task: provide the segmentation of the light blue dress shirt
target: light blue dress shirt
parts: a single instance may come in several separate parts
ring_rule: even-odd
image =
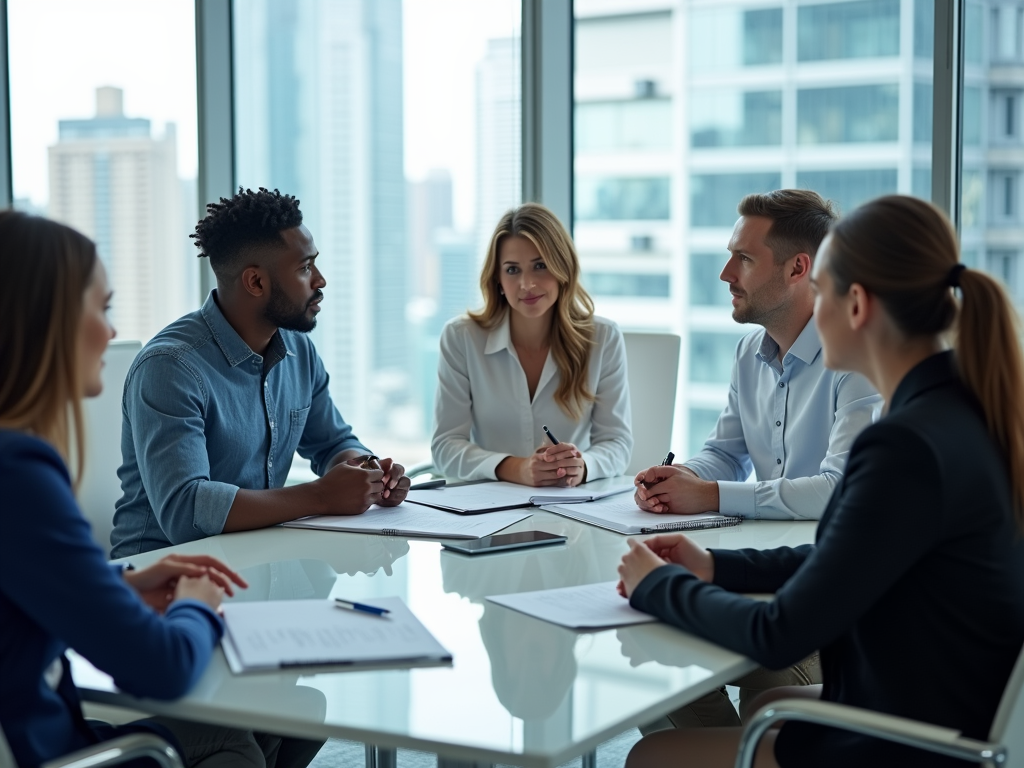
[[[252,351],[228,322],[217,305],[214,290],[200,310],[189,314],[162,330],[143,348],[127,373],[122,406],[122,465],[118,472],[124,494],[115,507],[112,557],[122,557],[221,533],[238,488],[257,490],[283,487],[295,452],[310,460],[313,471],[322,476],[333,456],[346,449],[366,450],[335,407],[328,391],[329,377],[308,335],[279,329],[264,357]]]
[[[820,519],[835,486],[843,473],[849,451],[855,437],[877,417],[883,401],[868,381],[858,374],[836,372],[824,368],[820,339],[812,317],[781,362],[779,345],[762,329],[743,337],[738,345],[729,388],[728,403],[701,452],[683,464],[703,479],[718,481],[721,513],[756,519]],[[755,481],[747,482],[753,470]]]

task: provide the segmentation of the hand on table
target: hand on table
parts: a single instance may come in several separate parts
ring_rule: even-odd
[[[620,595],[628,599],[638,585],[650,572],[668,563],[657,555],[642,542],[631,538],[626,540],[631,550],[624,555],[618,569],[620,580],[616,588]]]
[[[404,501],[410,488],[411,481],[404,473],[405,469],[403,465],[396,463],[392,458],[382,458],[379,463],[384,474],[382,478],[383,490],[381,498],[377,503],[382,506],[396,506]]]
[[[332,467],[319,479],[314,481],[322,495],[323,507],[327,509],[327,514],[340,515],[357,515],[366,511],[371,505],[380,503],[384,489],[383,478],[385,473],[382,467],[364,468],[364,460],[361,456],[340,461]]]
[[[124,571],[123,576],[125,580],[149,606],[162,614],[175,599],[181,599],[177,592],[182,581],[201,582],[205,579],[222,594],[234,595],[233,584],[243,588],[249,587],[244,579],[218,559],[207,555],[190,555],[177,554],[166,556],[148,568]],[[210,592],[210,588],[203,587],[203,594]]]
[[[669,563],[681,565],[703,581],[712,582],[714,577],[714,555],[709,551],[699,546],[683,534],[673,533],[657,535],[642,542],[632,539],[627,540],[631,550],[624,556],[619,568],[620,581],[617,587],[620,595],[628,598],[639,583],[652,571],[658,567]]]
[[[633,480],[636,486],[635,501],[640,508],[646,511],[657,513],[692,514],[717,511],[719,507],[718,482],[701,480],[690,468],[674,465],[668,466],[658,465],[641,472]]]

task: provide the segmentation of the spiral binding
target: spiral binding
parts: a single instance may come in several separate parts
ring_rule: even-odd
[[[387,536],[397,536],[402,535],[398,529],[388,529],[386,528],[381,530],[380,535]]]
[[[697,520],[673,523],[668,523],[647,527],[641,528],[642,534],[672,531],[676,531],[710,529],[735,526],[741,523],[744,518],[738,517],[724,516],[723,518],[710,520]]]

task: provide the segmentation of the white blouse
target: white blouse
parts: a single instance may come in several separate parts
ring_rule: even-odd
[[[541,426],[546,424],[557,439],[578,446],[586,463],[588,480],[623,474],[630,460],[633,444],[624,339],[614,322],[595,316],[595,335],[587,372],[587,384],[597,401],[585,404],[579,421],[571,419],[554,400],[560,377],[556,364],[549,351],[534,397],[530,399],[526,377],[511,339],[508,312],[501,323],[489,332],[465,315],[448,322],[441,333],[438,388],[435,409],[436,425],[431,446],[434,465],[445,476],[462,480],[496,479],[496,466],[508,456],[528,457],[546,440]]]

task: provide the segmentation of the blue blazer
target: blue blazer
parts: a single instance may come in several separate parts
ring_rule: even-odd
[[[852,447],[844,477],[834,491],[819,526],[815,545],[771,550],[715,551],[715,584],[703,583],[681,566],[662,566],[647,576],[630,597],[632,605],[747,656],[770,668],[783,668],[821,649],[825,699],[958,729],[969,737],[986,739],[1002,692],[1024,641],[1024,539],[1016,523],[1008,474],[1002,455],[990,436],[976,400],[961,382],[951,351],[926,359],[908,373],[893,394],[888,415],[860,435]],[[776,743],[776,756],[781,766],[944,766],[964,763],[833,729],[797,722],[783,725]],[[776,593],[773,602],[757,602],[736,593]]]
[[[101,739],[84,723],[62,654],[70,646],[113,678],[119,688],[137,696],[172,700],[187,692],[203,672],[224,629],[219,617],[205,605],[194,600],[177,601],[162,617],[148,607],[123,580],[119,568],[111,567],[91,536],[89,526],[77,506],[65,464],[50,444],[19,432],[0,430],[0,600],[0,722],[20,768],[30,768]]]

